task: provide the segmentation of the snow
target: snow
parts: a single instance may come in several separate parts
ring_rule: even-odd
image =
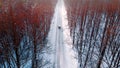
[[[50,67],[53,68],[52,66],[54,66],[56,68],[78,68],[77,65],[78,67],[77,59],[75,58],[77,54],[76,53],[72,48],[73,47],[72,43],[72,39],[70,35],[70,30],[68,25],[67,14],[66,9],[64,3],[64,1],[62,0],[58,0],[58,2],[56,6],[55,11],[52,22],[49,34],[48,35],[48,42],[47,46],[50,46],[52,51],[50,52],[52,53],[46,54],[46,56],[47,60],[51,60],[49,61],[53,64],[45,67],[45,68],[49,68],[47,67],[51,68]]]

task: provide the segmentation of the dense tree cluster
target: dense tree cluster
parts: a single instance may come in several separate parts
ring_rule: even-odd
[[[120,1],[118,0],[65,0],[66,6],[67,6],[68,16],[69,23],[71,31],[71,35],[73,39],[73,43],[76,50],[78,54],[78,56],[79,68],[120,68]]]
[[[45,47],[46,48],[49,48],[45,46],[45,45],[47,41],[46,40],[47,35],[50,27],[51,19],[53,15],[54,10],[55,2],[54,0],[0,0],[0,68],[26,68],[26,67],[27,66],[31,66],[27,68],[33,67],[31,68],[41,68],[46,64],[49,62],[43,60],[43,56],[40,55],[44,52]]]

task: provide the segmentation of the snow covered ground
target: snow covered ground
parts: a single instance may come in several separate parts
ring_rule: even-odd
[[[51,61],[51,65],[46,66],[45,68],[53,68],[52,66],[54,66],[54,68],[73,68],[77,68],[78,65],[77,60],[76,58],[75,60],[76,54],[72,48],[72,40],[70,36],[70,30],[68,25],[67,14],[66,9],[64,3],[64,1],[62,0],[58,0],[58,3],[56,5],[55,11],[51,26],[50,31],[48,37],[48,42],[49,43],[46,45],[51,47],[51,51],[48,51],[48,54],[46,54],[46,58],[50,61]]]

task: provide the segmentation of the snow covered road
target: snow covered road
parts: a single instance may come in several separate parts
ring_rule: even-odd
[[[72,48],[72,40],[70,36],[70,30],[68,25],[67,14],[65,7],[64,2],[63,0],[58,0],[58,2],[56,6],[54,15],[51,26],[50,31],[48,37],[48,45],[49,45],[53,48],[51,49],[55,52],[50,56],[48,57],[51,58],[52,62],[53,64],[54,62],[54,67],[57,68],[77,68],[77,59],[75,59],[76,55]],[[52,66],[51,68],[53,68]]]

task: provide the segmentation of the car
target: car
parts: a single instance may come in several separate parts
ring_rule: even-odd
[[[58,25],[58,29],[61,29],[61,27],[62,26]]]

